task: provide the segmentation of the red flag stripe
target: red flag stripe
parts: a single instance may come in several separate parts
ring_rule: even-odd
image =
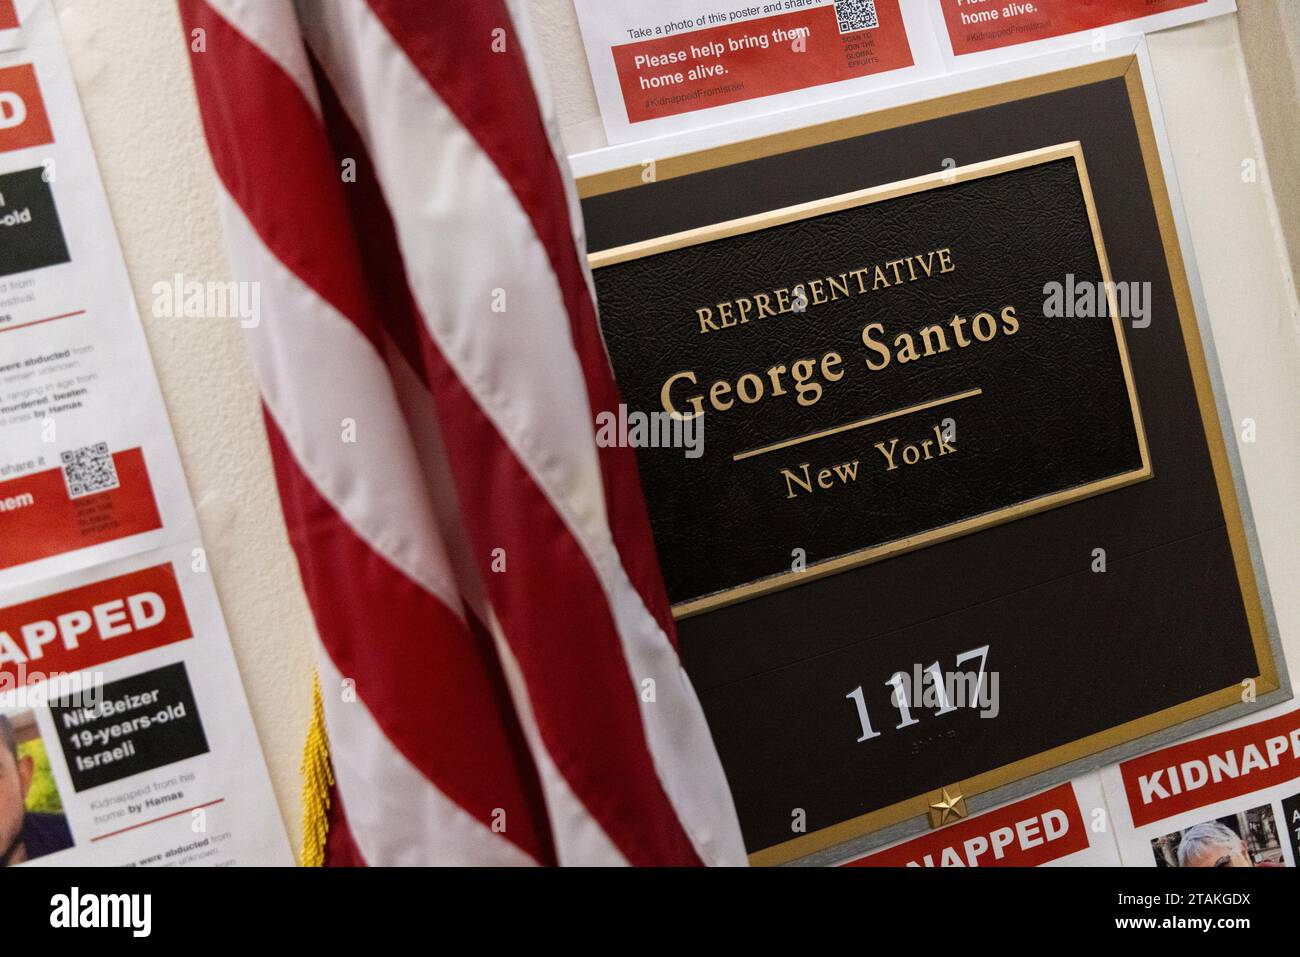
[[[357,692],[395,746],[441,790],[489,828],[494,808],[502,807],[517,825],[505,836],[540,861],[554,860],[531,768],[521,769],[519,729],[506,725],[513,709],[502,704],[494,654],[487,656],[448,607],[396,569],[359,538],[306,479],[277,429],[269,429],[286,513],[321,639],[343,675],[357,680]],[[207,34],[207,53],[195,55],[194,73],[212,156],[221,177],[271,253],[343,315],[378,349],[383,336],[371,313],[348,216],[339,196],[339,174],[315,109],[292,78],[204,2],[182,0],[187,31],[201,27]],[[354,592],[356,575],[364,576],[376,602],[357,609],[338,599]],[[349,610],[383,618],[386,641],[382,649],[357,647],[376,638],[376,620],[349,620]]]
[[[557,839],[558,862],[603,866],[627,864],[626,858],[616,849],[597,821],[588,812],[551,759],[538,728],[527,683],[488,600],[478,569],[474,546],[465,527],[461,505],[430,388],[406,363],[394,362],[394,383],[409,420],[430,423],[418,438],[418,451],[429,480],[429,487],[471,621],[477,619],[487,625],[512,694],[516,710],[541,779],[547,807]]]
[[[213,162],[228,192],[236,199],[268,249],[379,348],[379,330],[373,320],[346,209],[339,191],[340,172],[314,106],[288,72],[202,0],[178,0],[187,34],[201,28],[206,34],[206,51],[191,55],[199,108]],[[251,117],[272,118],[270,122],[249,122]],[[231,77],[244,78],[238,85],[231,82]]]
[[[417,328],[423,355],[423,377],[432,388],[475,555],[492,604],[528,681],[539,731],[558,770],[626,857],[634,863],[699,863],[654,772],[632,686],[603,590],[585,554],[548,499],[503,440],[428,335],[410,296],[392,296],[380,316],[398,343],[407,339],[411,325]],[[400,248],[363,139],[344,114],[334,114],[338,94],[321,76],[318,87],[332,139],[341,151],[357,159],[357,190],[352,206],[363,211],[354,222],[360,246],[381,263],[401,262]],[[503,549],[508,561],[507,575],[491,570],[495,550]],[[590,639],[580,643],[562,639],[579,621]],[[579,689],[602,689],[599,695]]]
[[[328,830],[325,843],[324,866],[331,867],[358,867],[367,865],[351,834],[342,800],[336,786],[330,789],[330,806],[328,812]]]
[[[392,860],[417,860],[394,836],[392,820],[412,821],[429,847],[458,859],[497,858],[471,833],[464,848],[449,847],[425,818],[458,829],[476,795],[446,776],[459,807],[414,782],[450,772],[434,763],[421,778],[410,759],[412,719],[386,709],[415,706],[386,667],[399,660],[426,678],[430,664],[376,641],[364,611],[383,608],[345,573],[357,561],[386,564],[388,588],[414,587],[459,624],[464,592],[492,623],[495,649],[479,634],[475,652],[507,662],[510,689],[542,776],[561,859],[697,864],[702,848],[712,861],[743,862],[733,809],[699,706],[677,660],[631,450],[597,450],[592,413],[618,402],[569,224],[562,177],[528,94],[530,84],[518,50],[510,51],[525,82],[508,90],[491,74],[499,121],[524,100],[525,135],[516,146],[538,164],[533,183],[509,179],[365,3],[297,6],[297,17],[317,46],[346,53],[323,71],[346,80],[343,101],[377,156],[383,196],[394,203],[363,216],[337,177],[340,146],[368,165],[340,124],[322,119],[320,98],[286,0],[255,6],[212,0],[238,25],[221,37],[221,16],[204,25],[215,64],[193,63],[214,161],[228,189],[223,207],[233,263],[263,284],[269,322],[248,337],[269,410],[284,429],[282,474],[299,509],[300,561],[322,576],[308,585],[321,619],[335,603],[351,609],[320,659],[322,679],[340,680],[333,649],[388,660],[363,663],[390,680],[379,713],[326,698],[326,719],[338,750],[340,787],[361,852]],[[452,30],[472,4],[449,3],[431,20],[426,7],[385,2],[414,47],[426,50],[462,40]],[[484,322],[478,306],[500,275],[524,298],[523,325]],[[340,448],[335,420],[362,409],[370,438],[363,456]],[[401,779],[392,791],[414,793],[408,814],[385,817],[367,802],[395,774]],[[466,542],[474,560],[448,568],[430,505],[457,544]],[[337,535],[351,536],[361,552],[330,566]],[[641,704],[635,684],[650,675],[658,683],[660,704]],[[429,420],[416,378],[424,379],[442,430]],[[314,157],[281,163],[289,138]],[[215,53],[221,42],[251,47],[241,59]],[[514,713],[490,674],[495,710]],[[492,558],[505,553],[510,573],[497,575]],[[500,26],[515,37],[508,17],[499,6]],[[321,505],[338,525],[332,530],[317,512]],[[458,500],[440,490],[454,480]]]
[[[528,682],[536,721],[551,758],[584,804],[631,864],[699,864],[698,858],[661,786],[645,743],[637,699],[601,587],[584,552],[532,478],[495,433],[494,427],[445,362],[431,368],[432,382],[458,488],[491,603]],[[491,566],[495,549],[503,548],[513,574],[496,574]],[[586,637],[583,641],[572,640],[576,628]],[[511,501],[510,509],[497,508],[502,501]]]
[[[660,699],[639,709],[655,770],[695,846],[708,861],[744,863],[743,848],[726,783],[698,703],[667,635],[657,626],[629,580],[610,533],[585,379],[567,331],[570,322],[545,250],[500,172],[413,66],[366,4],[304,6],[303,28],[353,117],[360,123],[395,218],[410,282],[430,331],[456,375],[566,523],[589,558],[617,626],[622,653],[635,683],[654,678]],[[488,293],[509,286],[514,307],[509,318],[495,316],[487,309]]]
[[[362,137],[348,116],[318,61],[308,47],[307,51],[332,157],[352,159],[354,179],[343,192],[354,237],[357,241],[362,269],[370,288],[375,314],[388,337],[400,352],[407,365],[427,388],[428,378],[425,362],[425,351],[429,343],[406,277],[405,267],[392,218]]]
[[[359,851],[369,864],[384,866],[485,866],[535,866],[538,862],[495,828],[489,829],[435,786],[397,750],[361,700],[348,701],[326,689],[339,689],[345,680],[329,656],[318,649],[318,666],[332,761],[340,795],[348,810],[349,827]],[[498,822],[508,828],[515,822],[503,814]]]
[[[504,835],[539,862],[555,862],[534,770],[517,723],[503,720],[514,713],[486,634],[475,634],[443,604],[369,548],[323,498],[302,471],[270,414],[264,420],[291,542],[300,558],[300,568],[321,639],[340,674],[355,681],[369,710],[389,738],[431,782],[489,829],[496,809],[504,809],[509,825]],[[371,599],[364,607],[350,599],[357,589]],[[373,654],[376,640],[383,640],[384,655]],[[344,572],[350,588],[340,588],[339,570]]]
[[[620,644],[614,652],[638,682],[652,675],[664,701],[636,709],[652,768],[677,815],[687,821],[693,845],[717,861],[744,862],[731,801],[698,704],[670,644],[637,597],[609,537],[592,426],[582,374],[565,331],[568,323],[545,252],[497,171],[421,77],[364,4],[315,6],[303,26],[353,118],[360,120],[396,220],[409,277],[439,349],[469,395],[552,506],[590,561]],[[524,312],[511,321],[493,320],[484,306],[502,268],[512,269],[510,285],[526,291]],[[442,236],[472,237],[490,221],[494,257],[488,260],[474,242],[448,243]],[[538,688],[528,674],[533,695],[592,694],[588,684]],[[461,495],[467,514],[477,520],[468,495]],[[453,193],[446,185],[453,169],[458,189]],[[528,658],[519,654],[521,668],[529,672]],[[528,617],[528,608],[515,608],[513,614]],[[600,502],[591,508],[593,489]]]
[[[618,653],[617,633],[599,585],[580,546],[449,368],[443,363],[442,388],[435,390],[455,468],[457,446],[483,452],[487,433],[496,439],[488,456],[458,482],[491,598],[535,696],[538,688],[556,689],[533,703],[539,729],[557,769],[628,859],[635,863],[695,863],[699,862],[654,774],[625,660]],[[278,66],[210,10],[205,22],[210,60],[244,79],[236,90],[205,71],[195,70],[215,165],[232,196],[271,251],[291,269],[306,268],[308,285],[325,284],[330,304],[354,310],[347,314],[373,343],[378,336],[360,286],[349,222],[332,206],[342,207],[336,171],[316,111]],[[314,141],[318,151],[299,171],[280,167],[281,140]],[[490,570],[491,554],[502,546],[523,575],[495,575]],[[569,631],[576,619],[602,638],[584,645],[552,639]],[[404,754],[419,745],[404,738],[405,728],[386,724],[382,712],[375,716]],[[302,236],[330,236],[329,248],[305,256],[300,248]],[[603,714],[580,694],[567,693],[574,687],[602,689]],[[497,501],[515,502],[503,518],[519,520],[513,528],[496,527]],[[308,587],[315,604],[326,604],[329,588]],[[464,495],[490,487],[494,493],[485,500],[471,503]],[[321,634],[333,659],[339,654],[324,627]],[[521,589],[507,612],[501,611],[501,601]],[[318,223],[307,218],[323,208],[327,213]],[[440,362],[431,345],[425,363]],[[447,404],[460,404],[461,412],[446,412]],[[469,425],[458,434],[448,422]],[[356,664],[339,662],[341,674]],[[279,188],[286,178],[294,182],[294,188]],[[251,95],[269,89],[275,96]],[[443,779],[430,777],[444,791]]]
[[[599,411],[616,410],[621,401],[599,334],[594,310],[571,229],[563,181],[538,111],[531,99],[532,79],[510,16],[501,0],[443,4],[438,11],[442,28],[435,34],[426,29],[427,8],[399,0],[367,0],[379,19],[433,89],[490,158],[517,197],[546,251],[568,310],[570,333],[585,376],[592,422]],[[658,564],[634,455],[630,447],[611,446],[598,448],[610,530],[629,578],[670,641],[675,644],[676,634]],[[497,53],[492,44],[498,30],[504,31],[504,49]]]

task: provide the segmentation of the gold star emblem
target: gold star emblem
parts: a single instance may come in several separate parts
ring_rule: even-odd
[[[962,818],[967,816],[967,810],[964,798],[957,787],[953,786],[951,790],[945,786],[941,792],[941,799],[929,805],[930,809],[929,815],[932,828],[940,827],[948,823],[950,818]]]

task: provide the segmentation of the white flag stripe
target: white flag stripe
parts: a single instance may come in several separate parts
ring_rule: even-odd
[[[601,866],[626,866],[628,862],[572,790],[552,760],[542,741],[528,696],[526,684],[513,653],[504,638],[500,625],[493,615],[489,624],[518,712],[518,716],[531,749],[546,795],[548,815],[554,834],[564,836],[557,843],[558,862],[562,865]]]
[[[322,693],[336,778],[354,841],[368,863],[387,866],[418,866],[433,863],[455,866],[529,866],[537,863],[513,843],[506,841],[448,799],[396,750],[360,700],[343,702],[337,694]],[[323,648],[318,646],[319,677],[322,688],[338,689],[344,680]]]
[[[387,368],[368,339],[267,250],[238,205],[223,190],[221,210],[231,260],[236,274],[261,276],[261,304],[266,320],[245,333],[254,370],[265,400],[300,465],[316,487],[370,548],[442,601],[457,617],[461,614],[459,596],[447,556],[442,547],[432,507],[420,483],[407,480],[421,473],[403,416],[390,387]],[[356,423],[356,443],[343,441],[347,421]]]
[[[410,283],[432,336],[460,378],[547,495],[591,560],[613,612],[634,689],[651,679],[657,689],[654,702],[638,697],[646,738],[658,777],[697,851],[706,862],[739,865],[746,861],[730,793],[697,699],[671,645],[627,577],[613,545],[603,505],[603,493],[583,375],[571,343],[565,306],[545,252],[528,218],[493,163],[429,87],[365,3],[319,6],[303,23],[308,42],[369,148],[404,250]],[[497,267],[488,264],[473,244],[447,245],[441,236],[473,234],[492,221]],[[517,304],[503,316],[490,313],[488,291],[507,285]],[[456,168],[454,181],[441,172]],[[502,270],[514,278],[503,284]]]
[[[250,353],[267,405],[312,483],[374,551],[437,596],[459,617],[461,608],[426,498],[415,493],[423,482],[394,480],[402,470],[415,468],[399,438],[406,434],[387,397],[345,384],[353,378],[364,386],[387,377],[375,378],[379,361],[370,342],[287,269],[263,246],[239,208],[223,193],[223,219],[238,274],[263,276],[263,308],[270,321],[248,333],[254,340]],[[338,699],[343,677],[319,643],[317,659],[337,779],[354,841],[367,862],[388,866],[427,864],[536,864],[524,851],[491,831],[448,799],[391,744],[359,697],[345,703]],[[374,430],[372,441],[348,448],[337,431],[339,402]],[[390,479],[376,484],[354,470],[379,468]],[[313,410],[321,416],[304,419],[303,410]]]
[[[588,293],[594,308],[597,304],[593,277],[584,257],[587,248],[585,224],[575,183],[570,173],[570,167],[557,120],[553,96],[526,4],[521,0],[506,0],[518,30],[526,55],[526,60],[545,126],[552,156],[562,174],[561,179],[569,212],[569,221],[575,245],[580,255],[582,270]],[[598,324],[597,329],[603,338],[603,333]]]
[[[454,371],[569,524],[608,537],[603,497],[582,370],[570,342],[565,308],[543,247],[510,188],[477,143],[430,88],[364,2],[318,6],[303,24],[307,40],[366,145],[387,200],[406,260],[408,278],[431,336]],[[495,248],[488,258],[474,242],[446,243],[446,236],[471,236],[490,228]],[[492,312],[494,291],[505,290],[506,312]]]
[[[364,704],[325,695],[339,784],[359,854],[371,863],[473,861],[487,854],[568,863],[745,863],[732,801],[698,701],[670,639],[651,612],[666,610],[631,454],[596,449],[592,402],[617,402],[590,305],[591,279],[570,241],[583,235],[576,194],[565,176],[550,109],[538,113],[528,87],[541,68],[516,0],[451,0],[431,18],[415,0],[295,4],[215,0],[233,27],[205,0],[179,0],[188,25],[210,33],[221,56],[191,56],[213,160],[228,191],[224,212],[236,273],[264,284],[267,323],[251,337],[286,514],[322,638],[324,684],[341,681],[336,661],[364,677]],[[425,813],[443,824],[448,845],[415,827],[410,845],[393,841],[391,814]],[[519,559],[508,579],[488,555],[497,541]],[[388,797],[386,774],[424,791]],[[511,807],[512,834],[497,834],[500,801]],[[338,175],[343,156],[357,157],[360,179]],[[479,34],[509,39],[502,50],[469,43]],[[420,708],[421,687],[437,692]],[[387,607],[393,628],[378,627]]]
[[[283,73],[294,82],[319,117],[320,111],[319,100],[305,53],[298,22],[298,14],[293,0],[206,0],[207,4],[223,17],[226,21],[279,66]],[[192,44],[195,38],[188,38]]]
[[[565,836],[556,846],[559,863],[593,866],[616,866],[628,863],[564,780],[542,742],[522,675],[488,601],[470,550],[469,534],[464,529],[454,484],[429,390],[404,360],[397,356],[392,363],[394,384],[405,413],[410,420],[429,423],[414,436],[448,553],[466,605],[492,635],[521,725],[534,760],[545,796],[547,814],[554,834]]]

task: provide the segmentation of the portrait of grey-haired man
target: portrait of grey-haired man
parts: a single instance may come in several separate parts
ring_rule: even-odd
[[[1180,867],[1251,867],[1255,866],[1242,837],[1229,827],[1218,821],[1214,821],[1196,825],[1183,832],[1177,850],[1178,863]]]

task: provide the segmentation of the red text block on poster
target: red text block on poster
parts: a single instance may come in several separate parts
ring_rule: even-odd
[[[1066,783],[1046,792],[959,822],[892,847],[851,861],[846,866],[886,867],[897,866],[942,867],[1038,866],[1087,849],[1090,843],[1072,784]]]
[[[5,30],[18,28],[20,24],[15,5],[14,0],[0,0],[0,30]]]
[[[1208,0],[940,0],[954,54],[959,55],[1003,48],[1205,4]]]
[[[62,468],[49,469],[0,483],[0,570],[160,528],[162,523],[141,449],[135,448],[112,454],[117,484],[114,488],[75,497],[71,494]]]
[[[53,135],[34,69],[29,63],[17,66],[0,69],[0,153],[53,143]]]
[[[1172,816],[1300,778],[1300,708],[1268,720],[1178,744],[1121,763],[1120,769],[1134,825],[1138,827]]]
[[[69,674],[194,636],[172,565],[162,564],[0,609],[0,674],[11,677],[19,687],[58,674]]]
[[[897,0],[875,0],[876,26],[841,33],[835,7],[829,5],[615,46],[612,51],[629,122],[640,122],[905,68],[914,62]]]

